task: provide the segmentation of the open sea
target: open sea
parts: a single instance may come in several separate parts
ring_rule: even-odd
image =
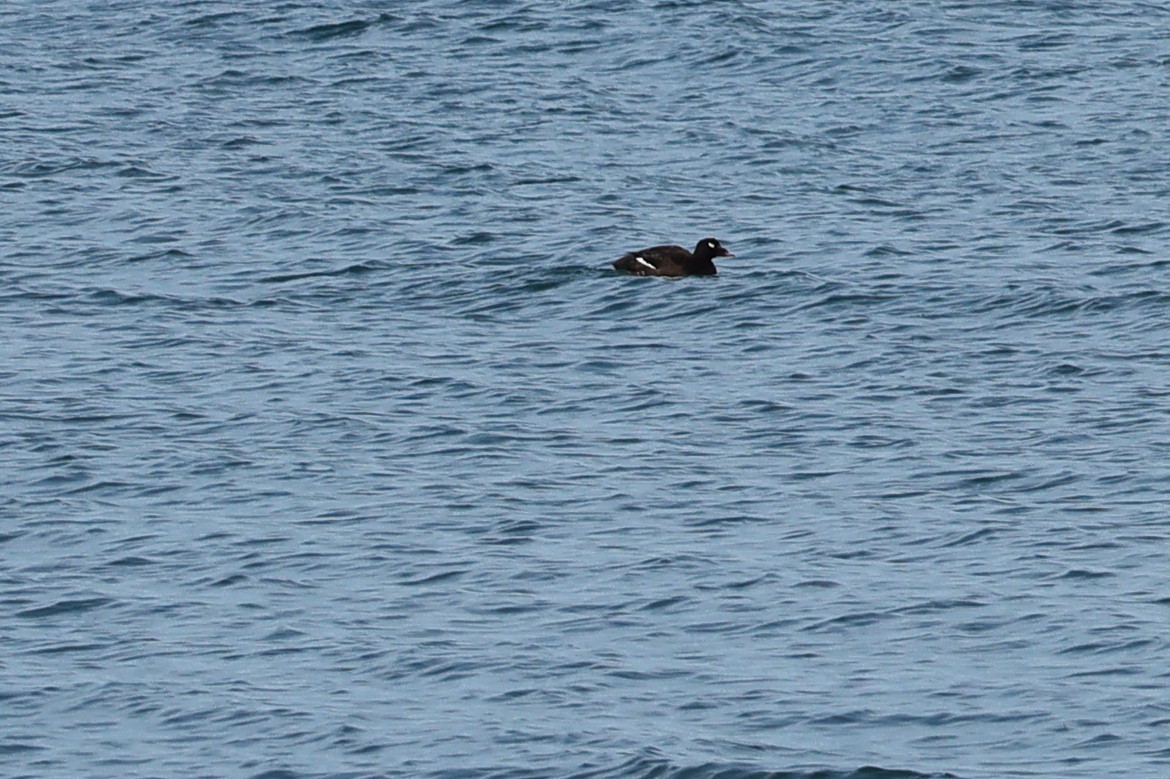
[[[14,779],[241,777],[248,779],[1166,779],[1170,760],[1170,3],[1110,1],[474,0],[9,1],[0,6],[0,775]],[[632,278],[609,266],[626,251],[709,236],[732,250],[716,277]]]

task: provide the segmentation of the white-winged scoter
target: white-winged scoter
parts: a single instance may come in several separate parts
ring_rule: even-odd
[[[730,257],[734,255],[721,245],[716,238],[704,238],[698,242],[693,253],[679,246],[669,245],[653,247],[634,252],[627,253],[613,263],[615,269],[639,276],[662,276],[673,277],[693,275],[716,275],[717,271],[713,261],[713,257]]]

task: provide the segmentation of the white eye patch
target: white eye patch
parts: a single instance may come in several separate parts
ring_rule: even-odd
[[[713,249],[715,248],[715,244],[712,242],[708,241],[707,243],[708,247]]]

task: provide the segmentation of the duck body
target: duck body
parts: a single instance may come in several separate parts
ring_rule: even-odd
[[[712,260],[716,257],[734,257],[716,238],[704,238],[698,242],[693,253],[680,246],[672,245],[657,246],[625,254],[613,263],[614,269],[640,276],[655,276],[674,277],[696,275],[717,275],[717,270]]]

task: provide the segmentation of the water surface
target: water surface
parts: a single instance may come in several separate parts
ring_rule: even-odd
[[[1156,3],[449,2],[75,3],[10,2],[0,12],[0,756],[6,776],[492,777],[853,779],[1166,776],[1169,754],[1170,478],[1167,104],[1170,8]],[[627,250],[712,235],[736,253],[713,279],[621,278],[608,264]]]

